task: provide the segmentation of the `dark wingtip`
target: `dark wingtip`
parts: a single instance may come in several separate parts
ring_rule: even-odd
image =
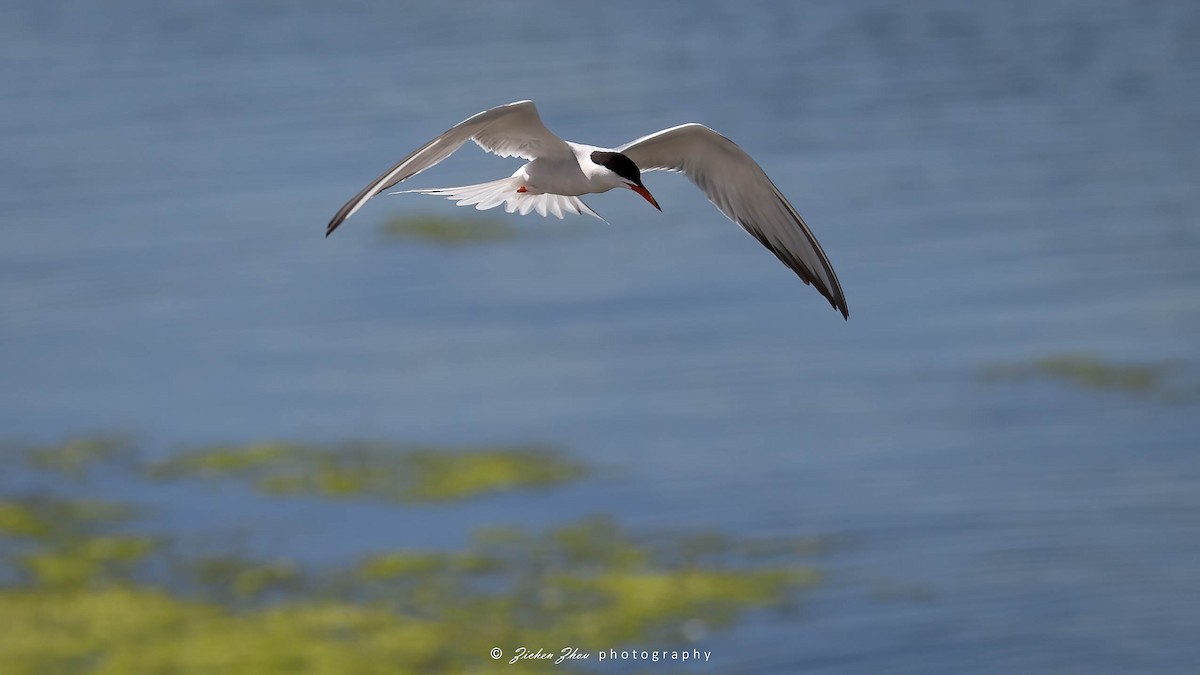
[[[818,287],[818,289],[826,298],[834,309],[840,313],[844,319],[848,321],[849,315],[848,304],[846,303],[845,298],[838,293],[836,296],[831,293],[826,293],[825,290]]]
[[[353,211],[355,203],[360,203],[365,200],[361,199],[361,194],[348,202],[339,209],[331,219],[327,226],[325,236],[326,238],[343,223],[344,223]]]
[[[337,229],[344,220],[339,213],[327,226],[325,234],[325,238],[328,238],[333,231]]]

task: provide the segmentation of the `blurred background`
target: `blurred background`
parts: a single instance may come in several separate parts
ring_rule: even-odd
[[[1191,672],[1199,661],[1200,509],[1200,6],[1189,2],[640,3],[9,2],[0,8],[0,434],[6,441],[0,478],[0,657],[9,672],[409,672],[502,670],[815,673]],[[647,175],[662,215],[630,193],[588,200],[610,222],[481,214],[426,196],[377,197],[328,240],[321,237],[331,213],[380,171],[454,123],[490,106],[533,98],[549,128],[567,139],[608,146],[690,120],[725,133],[755,157],[809,222],[838,271],[852,312],[848,323],[676,174]],[[711,651],[709,662],[508,663],[517,647]],[[412,182],[416,188],[461,185],[506,175],[518,165],[470,147]]]

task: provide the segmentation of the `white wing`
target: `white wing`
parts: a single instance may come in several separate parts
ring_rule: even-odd
[[[837,277],[826,255],[805,222],[756,162],[731,140],[702,125],[693,123],[666,129],[633,141],[617,149],[628,157],[643,171],[663,170],[683,173],[702,190],[716,207],[771,251],[806,283],[813,286],[848,319],[848,307]]]
[[[525,100],[496,107],[477,114],[456,125],[416,150],[377,178],[339,209],[327,226],[326,237],[373,196],[445,160],[468,140],[472,140],[485,150],[503,157],[516,156],[531,160],[540,157],[573,156],[568,145],[544,126],[532,101]]]

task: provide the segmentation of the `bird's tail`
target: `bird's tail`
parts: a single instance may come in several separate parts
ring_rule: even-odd
[[[521,180],[515,176],[484,183],[457,187],[418,189],[395,192],[391,194],[414,193],[441,196],[456,202],[459,206],[474,205],[477,210],[485,210],[494,208],[503,204],[508,213],[518,212],[523,215],[535,211],[542,216],[553,215],[562,219],[565,213],[586,214],[603,220],[603,218],[587,206],[579,197],[550,194],[533,194],[518,191],[521,185]]]

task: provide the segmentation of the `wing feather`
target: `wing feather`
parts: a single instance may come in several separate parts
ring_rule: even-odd
[[[567,196],[548,193],[534,194],[517,192],[515,188],[520,184],[519,178],[510,177],[480,184],[445,188],[426,188],[403,191],[391,194],[412,193],[441,196],[453,201],[459,206],[475,205],[476,210],[485,210],[494,208],[503,204],[508,213],[519,212],[524,215],[534,211],[545,217],[551,214],[562,220],[567,211],[577,215],[586,214],[604,220],[577,196]]]
[[[754,160],[732,141],[703,125],[692,123],[663,130],[638,139],[618,148],[643,171],[663,170],[683,173],[700,188],[718,209],[773,253],[803,281],[813,286],[848,319],[848,307],[839,281],[826,255],[805,221]]]
[[[527,159],[572,154],[569,146],[545,127],[533,102],[526,100],[496,107],[479,113],[461,122],[419,148],[375,179],[339,209],[327,226],[326,237],[371,198],[383,191],[443,161],[457,150],[468,140],[472,140],[485,150],[503,157],[518,156]]]

